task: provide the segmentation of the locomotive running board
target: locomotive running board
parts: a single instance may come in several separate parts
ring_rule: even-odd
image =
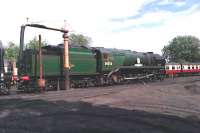
[[[138,77],[125,77],[124,80],[131,80],[142,79],[151,77],[155,75],[156,74],[149,74],[144,76]]]

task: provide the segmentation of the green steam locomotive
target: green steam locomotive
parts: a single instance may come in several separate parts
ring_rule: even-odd
[[[80,46],[70,46],[69,50],[70,72],[70,83],[71,87],[80,87],[95,86],[113,84],[123,83],[138,79],[162,79],[164,74],[164,68],[165,60],[160,56],[158,54],[148,53],[135,52],[127,50],[110,49],[93,47],[91,48]],[[57,46],[46,46],[42,47],[43,61],[43,74],[47,84],[47,88],[56,89],[61,88],[62,90],[64,78],[63,60],[63,45],[61,44]],[[36,82],[39,77],[38,51],[31,49],[27,49],[23,51],[23,58],[20,64],[19,75],[21,75],[22,84],[19,85],[19,89],[31,88],[36,85]]]
[[[130,82],[134,80],[139,80],[148,79],[152,80],[157,79],[162,79],[165,73],[164,67],[165,63],[165,59],[159,55],[151,52],[144,53],[127,50],[111,49],[100,47],[89,47],[83,46],[69,45],[69,52],[70,74],[70,87],[80,87],[97,86],[117,84]],[[20,79],[18,85],[18,89],[22,90],[33,89],[38,88],[37,83],[38,78],[41,73],[41,66],[39,62],[39,51],[35,49],[24,49],[24,36],[25,26],[29,26],[34,27],[48,29],[52,30],[52,28],[46,27],[42,25],[26,25],[21,27],[20,44],[20,49],[18,63],[18,71]],[[63,64],[64,58],[64,48],[63,44],[60,44],[56,46],[49,45],[41,48],[42,54],[42,74],[45,80],[46,84],[46,89],[64,89],[63,84],[65,79],[64,72]]]

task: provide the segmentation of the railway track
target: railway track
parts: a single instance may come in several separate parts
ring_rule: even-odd
[[[116,93],[125,90],[125,88],[121,88],[103,87],[101,88],[97,87],[99,88],[81,89],[73,89],[69,90],[53,91],[41,93],[22,94],[18,94],[3,96],[0,97],[0,99],[16,99],[20,98],[21,99],[34,100],[38,99],[51,101],[64,100],[79,100],[85,98],[97,97],[98,96],[106,95]]]

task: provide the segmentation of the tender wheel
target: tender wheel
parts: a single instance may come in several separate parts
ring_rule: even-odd
[[[0,83],[0,95],[8,95],[9,94],[9,90],[4,83]]]

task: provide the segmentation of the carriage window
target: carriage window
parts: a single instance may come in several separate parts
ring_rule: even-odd
[[[188,66],[188,69],[190,69],[190,66]]]
[[[194,66],[192,66],[192,69],[194,69]]]
[[[172,70],[176,69],[175,68],[175,66],[172,66]]]
[[[166,69],[169,70],[169,66],[166,66]]]

